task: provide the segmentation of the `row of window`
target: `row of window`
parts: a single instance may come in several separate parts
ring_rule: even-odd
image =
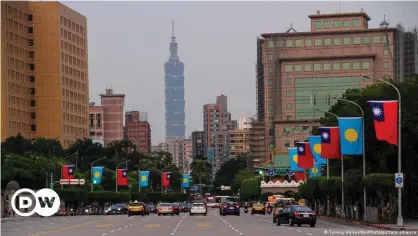
[[[71,91],[66,89],[62,89],[62,94],[63,98],[65,98],[72,101],[77,102],[83,103],[88,102],[87,97],[87,96],[81,94],[76,92]]]
[[[8,56],[7,59],[9,67],[9,68],[19,70],[25,70],[29,69],[30,70],[34,70],[34,64],[29,64],[22,60]]]
[[[27,33],[32,34],[33,32],[33,27],[29,26],[29,27],[12,19],[6,17],[5,20],[5,21],[7,24],[8,29],[12,29],[18,32],[18,33],[25,34]]]
[[[86,31],[84,27],[77,24],[66,18],[62,16],[60,16],[60,21],[61,25],[62,25],[70,29],[71,29],[77,33],[81,34],[82,36],[86,36]]]
[[[62,65],[62,73],[64,73],[69,76],[73,76],[82,80],[87,80],[87,73],[78,70],[68,66]],[[84,84],[82,85],[85,86],[84,90],[85,88],[86,90],[86,85]]]
[[[5,8],[7,8],[7,14],[14,17],[14,18],[18,18],[19,20],[26,21],[32,21],[32,15],[29,14],[29,15],[17,9],[12,7],[12,6],[5,5]]]
[[[76,34],[66,30],[63,28],[61,28],[61,37],[62,37],[80,45],[81,46],[86,46],[86,39]]]
[[[16,105],[22,107],[35,107],[35,101],[30,99],[24,98],[26,97],[22,97],[11,95],[9,95],[8,98],[7,103],[11,105]]]
[[[87,67],[87,62],[85,61],[72,56],[65,53],[61,53],[61,58],[62,62],[68,63],[69,65],[73,66],[73,65],[78,67],[82,69],[88,68]]]
[[[79,136],[87,136],[87,129],[85,129],[64,124],[64,132],[68,134],[76,136],[76,135]]]
[[[83,105],[76,104],[71,101],[72,102],[66,101],[65,100],[61,103],[63,103],[63,106],[64,110],[68,110],[69,111],[78,113],[83,114],[87,113],[88,111],[87,107]]]
[[[375,35],[373,36],[365,36],[359,37],[361,36],[347,37],[342,36],[332,37],[326,37],[324,38],[320,37],[316,37],[313,39],[309,38],[305,39],[288,39],[284,41],[282,40],[277,41],[277,47],[281,48],[285,46],[285,47],[289,48],[298,47],[300,48],[305,47],[310,47],[315,46],[313,47],[332,46],[342,46],[358,45],[383,44],[387,44],[389,41],[389,37],[386,35]],[[268,48],[275,48],[274,42],[276,42],[275,41],[268,41]]]
[[[360,26],[360,20],[358,19],[353,19],[349,20],[332,20],[334,21],[328,20],[320,20],[314,21],[314,28],[317,29],[330,29],[332,28],[337,29],[343,28],[359,28]]]
[[[61,49],[71,52],[77,56],[81,57],[85,57],[86,56],[86,52],[85,50],[65,41],[61,40]]]
[[[63,115],[63,121],[65,121],[67,123],[72,123],[80,125],[84,125],[87,124],[87,118],[76,115],[70,114],[64,112]]]
[[[24,120],[28,120],[35,119],[36,117],[34,112],[31,112],[23,110],[18,108],[11,107],[7,110],[9,110],[9,116],[18,118]]]
[[[8,78],[12,79],[14,81],[18,82],[20,84],[26,84],[26,82],[35,82],[35,77],[33,76],[29,76],[23,73],[19,73],[22,71],[16,71],[12,69],[8,69]]]
[[[9,121],[8,124],[9,128],[13,131],[19,131],[23,133],[29,133],[33,131],[36,131],[36,125],[32,124],[25,123],[20,121]],[[18,132],[13,132],[16,133]]]
[[[35,90],[34,88],[30,88],[20,84],[16,84],[12,82],[8,82],[8,89],[7,89],[9,93],[11,93],[15,95],[27,96],[28,95],[35,95]]]
[[[83,83],[77,81],[70,78],[62,77],[62,83],[63,85],[68,87],[74,90],[83,91],[83,92],[87,92],[87,85]]]
[[[353,62],[345,62],[339,63],[341,62],[331,63],[318,63],[310,64],[312,63],[300,65],[302,64],[285,64],[285,72],[302,72],[302,65],[303,67],[303,71],[307,72],[318,71],[328,71],[332,70],[336,71],[345,70],[366,70],[370,69],[370,62],[368,61],[357,61]],[[384,69],[389,69],[389,64],[388,62],[384,62]]]
[[[28,45],[28,41],[30,41],[31,40],[27,38],[22,36],[23,35],[15,34],[15,33],[10,31],[6,31],[7,35],[8,35],[7,39],[11,41],[13,41],[14,44],[17,45],[25,47]]]
[[[11,55],[23,58],[24,59],[26,59],[28,56],[28,54],[30,58],[31,52],[27,51],[25,48],[21,48],[10,44],[7,44],[7,52]]]
[[[284,127],[283,128],[283,135],[286,136],[291,135],[295,135],[303,133],[310,133],[313,127],[309,126],[297,126],[289,127],[291,126],[286,126]]]

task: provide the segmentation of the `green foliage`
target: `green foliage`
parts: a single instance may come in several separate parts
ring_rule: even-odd
[[[239,190],[241,187],[241,183],[246,179],[250,179],[254,177],[254,176],[253,172],[247,171],[239,171],[236,175],[231,186],[232,191],[234,192],[238,192],[238,188]]]
[[[201,156],[197,156],[193,158],[193,161],[190,166],[191,170],[191,175],[193,183],[205,184],[209,184],[212,170],[212,166],[211,165],[208,161],[206,157]]]
[[[230,159],[223,164],[218,171],[215,176],[214,185],[217,186],[229,186],[233,185],[233,180],[234,182],[235,177],[240,170],[245,170],[247,167],[247,154],[242,153],[238,155],[235,159]]]
[[[240,194],[243,196],[247,197],[251,197],[251,198],[259,196],[261,191],[260,187],[261,181],[257,178],[252,178],[250,179],[246,179],[242,181],[241,186],[241,190]]]

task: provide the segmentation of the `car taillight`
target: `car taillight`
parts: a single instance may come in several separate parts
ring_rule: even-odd
[[[162,210],[162,208],[158,208],[158,210]]]
[[[238,208],[240,208],[240,206],[238,205],[235,206]]]
[[[298,212],[297,212],[293,214],[296,216],[300,216],[302,214]]]
[[[167,208],[170,210],[173,210],[173,208],[171,207]]]
[[[310,213],[313,215],[311,216],[316,216],[316,213],[314,212]]]
[[[223,207],[226,208],[226,206]]]

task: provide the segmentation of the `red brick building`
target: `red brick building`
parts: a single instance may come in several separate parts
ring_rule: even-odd
[[[137,151],[141,153],[148,154],[151,152],[151,130],[150,125],[147,120],[147,116],[146,113],[142,113],[138,111],[127,111],[125,114],[125,138],[133,143],[137,147]]]

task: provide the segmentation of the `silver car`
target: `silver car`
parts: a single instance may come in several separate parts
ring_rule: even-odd
[[[188,214],[192,215],[197,214],[202,214],[206,216],[207,214],[207,208],[205,204],[203,203],[192,203],[191,210],[190,208],[190,213]]]
[[[157,208],[158,212],[158,216],[163,215],[168,215],[166,214],[174,215],[174,207],[172,203],[160,203],[162,204],[158,204]]]

